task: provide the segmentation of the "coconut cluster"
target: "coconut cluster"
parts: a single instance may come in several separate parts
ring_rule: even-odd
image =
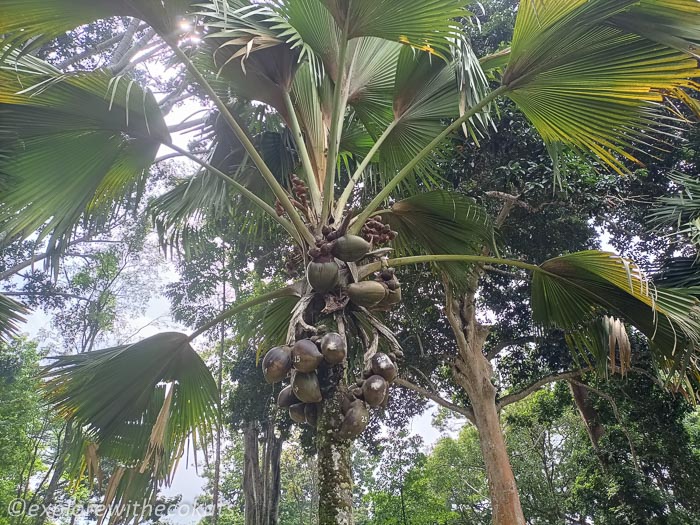
[[[290,385],[282,389],[278,397],[278,406],[289,409],[290,417],[297,423],[308,423],[315,427],[317,414],[317,403],[322,401],[323,397],[317,371],[324,362],[332,366],[343,362],[347,353],[347,349],[345,341],[338,333],[330,332],[319,338],[298,340],[291,346],[282,346],[273,348],[266,353],[263,359],[262,365],[264,377],[268,383],[274,383],[281,382],[290,376]]]

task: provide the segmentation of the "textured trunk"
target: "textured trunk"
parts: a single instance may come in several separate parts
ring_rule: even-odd
[[[570,382],[569,384],[572,395],[577,408],[586,428],[591,444],[598,458],[604,473],[607,469],[607,460],[601,452],[599,444],[601,438],[605,432],[605,428],[601,422],[598,413],[591,403],[589,391],[584,387],[578,384]]]
[[[254,422],[250,422],[245,426],[243,431],[244,439],[244,465],[243,486],[245,502],[245,525],[260,525],[260,520],[262,516],[262,486],[259,462],[259,454],[258,433],[257,426]]]
[[[281,487],[281,475],[280,464],[283,438],[275,436],[274,425],[269,424],[266,430],[265,441],[265,455],[264,466],[263,489],[264,498],[263,513],[261,525],[277,525],[279,521],[279,506]]]
[[[339,388],[335,394],[325,400],[319,418],[317,429],[318,470],[319,478],[319,525],[354,525],[352,509],[353,500],[352,489],[351,452],[352,441],[337,439],[337,431],[343,418],[342,409],[342,395]]]
[[[459,351],[459,355],[455,363],[454,372],[456,381],[466,392],[471,402],[486,470],[492,507],[493,523],[497,525],[524,525],[525,521],[520,502],[518,492],[500,424],[496,403],[496,390],[491,382],[492,368],[489,362],[483,354],[483,347],[489,331],[477,322],[474,301],[474,293],[467,294],[462,301],[455,300],[448,291],[447,304],[447,315],[455,335]]]

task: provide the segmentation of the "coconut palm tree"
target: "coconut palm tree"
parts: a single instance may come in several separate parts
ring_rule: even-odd
[[[623,174],[635,151],[680,125],[673,103],[691,103],[686,91],[697,89],[700,4],[694,0],[521,0],[512,46],[492,56],[475,57],[464,30],[471,20],[462,0],[403,1],[399,0],[109,0],[4,0],[0,6],[1,61],[0,68],[0,222],[5,242],[34,235],[58,252],[77,232],[99,227],[118,206],[139,196],[159,148],[164,145],[201,166],[200,172],[155,201],[152,208],[162,236],[175,244],[207,234],[207,225],[224,216],[248,235],[286,234],[279,249],[294,247],[304,279],[237,304],[190,335],[167,333],[130,345],[57,360],[47,371],[49,398],[79,432],[74,473],[97,475],[97,457],[112,457],[120,465],[107,493],[111,501],[129,501],[169,479],[189,439],[201,446],[216,426],[216,386],[190,342],[213,326],[253,306],[269,304],[261,323],[267,345],[284,344],[269,353],[268,364],[288,371],[289,346],[334,331],[346,358],[318,369],[323,400],[316,404],[321,524],[352,524],[350,457],[352,439],[362,429],[368,395],[353,388],[353,380],[368,385],[378,350],[399,359],[402,351],[380,314],[401,299],[395,269],[405,265],[430,264],[446,286],[446,311],[459,348],[454,377],[469,395],[489,478],[495,524],[525,523],[499,424],[491,368],[482,351],[489,331],[477,321],[474,300],[483,265],[509,265],[531,272],[533,321],[541,330],[563,329],[573,351],[602,363],[626,364],[630,350],[625,323],[649,337],[660,371],[690,387],[700,335],[699,303],[687,289],[654,287],[632,262],[610,253],[591,251],[564,255],[540,264],[498,258],[497,226],[483,209],[465,196],[437,189],[440,154],[460,129],[477,141],[494,123],[490,111],[497,97],[509,97],[536,127],[556,162],[564,146],[597,158]],[[213,106],[207,129],[212,140],[209,152],[196,154],[174,145],[154,96],[134,79],[101,70],[66,74],[33,57],[29,51],[77,26],[113,16],[133,17],[150,24]],[[249,130],[239,112],[241,99],[266,107],[263,125]],[[0,296],[0,323],[11,329],[21,311]],[[190,38],[180,21],[188,20],[205,38]],[[316,420],[307,408],[296,419]],[[298,369],[293,378],[310,376]]]

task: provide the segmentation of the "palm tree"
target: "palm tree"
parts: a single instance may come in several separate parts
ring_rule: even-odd
[[[572,350],[603,363],[627,362],[630,349],[624,322],[648,336],[660,369],[668,378],[689,383],[685,370],[695,364],[700,328],[697,299],[686,289],[654,287],[631,261],[598,250],[569,254],[538,264],[499,258],[494,225],[484,210],[463,195],[431,189],[439,179],[438,161],[452,134],[461,130],[478,140],[493,125],[490,110],[497,97],[510,97],[538,130],[555,160],[564,147],[597,157],[622,174],[635,149],[678,125],[678,113],[667,111],[665,102],[688,102],[698,71],[697,46],[700,42],[700,4],[694,0],[521,0],[512,46],[492,56],[476,58],[465,35],[470,16],[460,0],[406,2],[399,0],[215,0],[193,3],[183,0],[5,0],[0,6],[1,61],[0,68],[0,223],[5,241],[36,235],[57,252],[80,230],[97,228],[122,204],[139,196],[158,149],[164,145],[201,166],[199,173],[156,201],[152,206],[163,237],[184,243],[206,233],[206,225],[223,216],[251,235],[286,234],[284,246],[297,246],[301,270],[314,263],[336,265],[333,287],[305,279],[232,306],[191,335],[164,333],[132,345],[57,360],[47,371],[49,398],[81,434],[76,444],[75,474],[95,473],[97,457],[112,457],[121,465],[110,481],[109,501],[127,501],[169,479],[189,439],[201,446],[216,426],[217,385],[191,346],[192,339],[248,308],[270,302],[263,325],[277,327],[265,339],[272,345],[315,335],[322,324],[335,330],[347,341],[348,359],[331,369],[318,420],[319,475],[321,482],[320,524],[351,524],[350,440],[337,432],[352,378],[379,347],[401,354],[391,331],[366,299],[348,300],[348,289],[378,272],[407,265],[430,264],[445,284],[447,313],[459,350],[454,377],[469,395],[487,469],[495,524],[525,523],[499,424],[491,368],[482,351],[489,331],[477,322],[474,300],[483,265],[511,265],[531,272],[533,321],[543,330],[563,329]],[[154,96],[134,79],[101,70],[63,74],[28,51],[79,25],[114,16],[135,17],[151,25],[214,107],[208,123],[213,139],[206,155],[194,154],[173,144]],[[373,244],[356,264],[329,257],[338,236],[365,235]],[[238,111],[241,98],[268,107],[263,128],[247,129]],[[11,329],[19,308],[0,296],[0,323]],[[205,34],[202,43],[193,42],[179,23],[188,19]]]

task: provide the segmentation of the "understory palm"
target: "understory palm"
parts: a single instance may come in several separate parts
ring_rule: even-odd
[[[348,349],[344,361],[324,368],[318,414],[322,523],[351,523],[350,434],[340,431],[349,404],[367,401],[351,387],[366,374],[377,351],[400,358],[401,349],[380,314],[401,299],[396,268],[429,263],[445,285],[447,312],[459,350],[455,380],[468,392],[482,440],[496,523],[524,523],[498,422],[490,368],[481,351],[489,332],[477,322],[474,301],[483,265],[511,265],[531,272],[533,321],[540,330],[562,329],[573,352],[602,366],[626,366],[630,350],[625,324],[647,335],[662,374],[691,392],[700,335],[700,311],[692,289],[654,287],[632,262],[612,254],[595,251],[567,254],[539,264],[498,258],[498,229],[484,209],[463,195],[439,190],[439,159],[454,132],[462,131],[477,141],[495,125],[491,110],[497,97],[510,97],[540,133],[556,163],[564,147],[599,158],[621,174],[637,147],[682,125],[675,104],[688,102],[698,67],[694,49],[700,41],[700,4],[691,0],[522,0],[511,47],[490,57],[475,57],[465,33],[472,17],[458,0],[407,3],[397,0],[182,1],[7,0],[0,7],[3,61],[0,65],[0,222],[5,242],[36,235],[58,254],[76,232],[98,228],[125,202],[138,201],[159,147],[165,146],[200,165],[199,172],[153,202],[152,211],[162,239],[176,246],[194,243],[223,218],[239,227],[243,237],[286,233],[281,248],[295,249],[294,263],[308,277],[232,307],[190,335],[164,333],[132,345],[57,360],[46,372],[48,397],[80,430],[75,446],[75,475],[95,475],[98,455],[118,461],[122,469],[112,479],[114,499],[128,501],[168,481],[189,437],[202,446],[216,427],[217,386],[190,344],[194,338],[249,307],[270,303],[261,324],[266,345],[287,345],[335,331]],[[133,16],[150,24],[213,106],[204,131],[211,137],[209,150],[195,154],[174,145],[154,96],[134,79],[100,70],[65,74],[31,55],[30,50],[81,24],[113,16]],[[21,307],[0,295],[0,322],[5,330],[14,329]],[[204,35],[201,43],[180,26],[184,17]],[[379,289],[373,299],[352,290]],[[353,243],[353,253],[343,252],[340,241]],[[243,101],[255,101],[258,118]]]

